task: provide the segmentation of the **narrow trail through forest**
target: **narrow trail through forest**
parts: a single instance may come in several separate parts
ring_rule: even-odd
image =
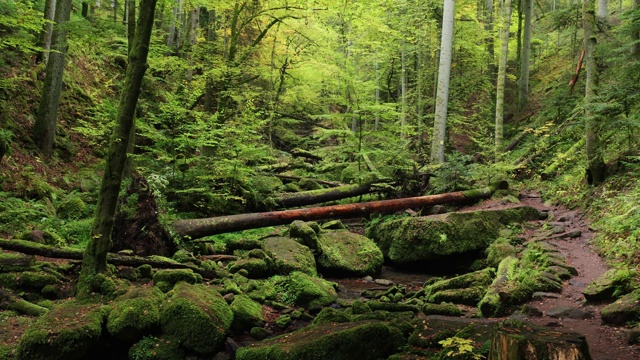
[[[579,274],[564,282],[562,292],[540,294],[525,304],[530,308],[535,308],[531,313],[538,313],[537,316],[517,314],[510,317],[563,331],[571,331],[579,333],[586,337],[592,360],[625,360],[640,359],[640,346],[627,344],[627,330],[623,327],[608,326],[601,322],[600,311],[608,303],[586,303],[582,292],[587,285],[599,277],[608,269],[605,262],[598,254],[590,242],[594,235],[586,218],[579,211],[566,209],[562,206],[547,206],[537,193],[521,193],[520,198],[522,204],[534,207],[540,211],[549,213],[548,219],[525,225],[524,237],[527,241],[540,240],[548,242],[558,249],[566,259],[567,264],[575,268]],[[426,276],[399,272],[385,268],[379,278],[403,284],[409,288],[426,279]],[[348,291],[340,296],[355,297],[357,292],[376,285],[366,285],[362,281],[346,280],[338,280]],[[464,211],[507,208],[515,205],[492,200],[488,200],[464,209]]]

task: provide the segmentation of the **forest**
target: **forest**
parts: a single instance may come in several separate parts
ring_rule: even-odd
[[[640,139],[640,7],[637,0],[215,0],[0,0],[0,359],[217,359],[543,359],[640,359]]]

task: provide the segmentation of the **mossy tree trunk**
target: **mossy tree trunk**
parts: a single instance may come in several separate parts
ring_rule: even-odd
[[[143,78],[147,67],[147,58],[154,17],[155,8],[157,0],[141,0],[138,22],[132,48],[129,55],[124,87],[122,91],[119,103],[116,125],[112,134],[96,210],[92,227],[91,236],[84,253],[82,267],[78,283],[77,292],[80,297],[89,295],[92,291],[91,285],[95,276],[106,271],[107,254],[111,246],[111,236],[118,196],[120,189],[127,156],[127,150],[134,124],[135,112]]]
[[[49,51],[51,46],[51,42],[53,29],[53,23],[55,14],[56,4],[56,0],[46,0],[44,10],[44,19],[48,21],[44,25],[37,44],[43,48],[43,51],[37,55],[36,61],[39,62],[44,60],[45,64],[48,62],[49,56]]]
[[[503,26],[501,30],[501,49],[498,70],[498,75],[496,85],[496,99],[495,122],[495,152],[497,158],[502,152],[502,146],[504,130],[504,104],[505,88],[508,51],[509,33],[511,22],[512,5],[511,0],[506,0],[503,5]]]
[[[595,17],[594,0],[583,0],[582,7],[582,12],[584,36],[585,59],[586,69],[585,90],[584,103],[585,129],[587,164],[586,174],[588,183],[595,185],[604,182],[606,174],[606,167],[603,160],[602,153],[602,148],[599,133],[599,118],[593,108],[595,104],[596,91],[598,83],[598,77],[597,60],[595,56],[595,49],[597,42],[595,30]]]
[[[52,155],[55,136],[57,118],[65,64],[65,58],[67,50],[67,36],[68,30],[67,26],[70,16],[72,4],[72,0],[58,0],[56,6],[54,19],[55,23],[51,39],[51,49],[55,51],[50,53],[46,68],[46,76],[35,123],[32,133],[32,137],[36,145],[43,155],[48,158]]]
[[[631,38],[634,42],[630,50],[631,55],[637,58],[640,56],[640,21],[636,21],[632,23],[631,30]],[[633,0],[632,7],[633,10],[636,11],[640,8],[640,0]]]

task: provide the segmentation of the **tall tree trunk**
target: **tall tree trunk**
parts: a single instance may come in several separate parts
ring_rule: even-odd
[[[438,74],[438,86],[435,107],[434,129],[432,138],[431,151],[431,161],[435,163],[444,163],[444,155],[446,131],[447,110],[448,104],[449,88],[451,64],[453,37],[453,29],[455,0],[444,0],[443,19],[441,41],[441,50]]]
[[[484,28],[486,32],[486,46],[489,59],[488,64],[488,68],[489,78],[493,80],[496,78],[496,69],[494,59],[495,54],[494,51],[494,37],[493,33],[494,27],[494,9],[493,0],[485,0],[485,26]]]
[[[136,8],[136,0],[127,0],[127,27],[128,49],[129,53],[132,47],[135,34],[135,30]]]
[[[505,0],[503,7],[503,27],[501,30],[501,48],[498,71],[498,75],[496,87],[495,137],[495,149],[496,157],[498,157],[502,150],[502,145],[504,133],[504,128],[503,124],[504,118],[504,105],[505,87],[508,50],[509,37],[511,21],[511,14],[512,10],[511,5],[511,0]]]
[[[44,58],[44,62],[47,63],[49,58],[49,53],[51,46],[51,42],[53,29],[53,25],[56,6],[56,0],[45,0],[44,15],[45,22],[44,26],[37,44],[42,47],[43,51],[38,56],[36,60],[38,62],[42,61]]]
[[[405,134],[406,121],[407,115],[407,86],[406,63],[406,54],[405,43],[404,38],[402,42],[401,57],[401,82],[400,86],[401,94],[401,124],[400,122],[401,137],[404,138]]]
[[[630,52],[632,56],[637,57],[640,55],[640,21],[637,20],[632,23],[631,30],[631,38],[634,43],[631,47]],[[640,0],[633,0],[632,9],[637,12],[640,7]]]
[[[529,93],[530,51],[531,46],[532,26],[533,7],[534,3],[533,0],[524,0],[524,26],[522,50],[520,69],[520,76],[518,84],[518,110],[522,110],[528,101]]]
[[[106,272],[107,254],[111,246],[111,236],[114,220],[118,196],[120,189],[127,156],[127,149],[132,132],[137,103],[144,74],[147,68],[147,58],[154,17],[154,13],[157,0],[141,0],[139,16],[133,46],[128,56],[128,62],[124,86],[120,98],[116,123],[112,135],[99,195],[90,238],[84,253],[81,272],[77,287],[78,297],[88,296],[94,289],[96,285],[94,280],[97,274]]]
[[[598,118],[593,109],[594,105],[598,80],[598,75],[597,62],[595,56],[596,39],[595,26],[596,20],[594,17],[594,0],[583,0],[582,7],[582,11],[584,35],[585,59],[586,71],[585,88],[584,107],[586,142],[587,167],[586,174],[588,183],[595,185],[603,182],[605,178],[605,172],[606,168],[603,161],[599,133],[599,129]]]
[[[32,134],[33,139],[38,148],[47,159],[52,155],[55,136],[57,118],[65,64],[65,58],[67,50],[67,36],[68,30],[65,24],[69,21],[72,4],[72,0],[58,0],[55,13],[55,26],[53,30],[52,37],[51,47],[54,51],[50,54],[46,69],[46,76],[35,123]]]

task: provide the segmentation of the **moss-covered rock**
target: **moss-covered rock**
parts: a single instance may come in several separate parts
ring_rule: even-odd
[[[500,263],[503,259],[509,257],[515,257],[517,253],[515,246],[513,246],[507,238],[500,237],[489,246],[486,251],[487,257],[486,262],[486,266],[496,268]]]
[[[129,360],[181,360],[185,358],[184,352],[181,348],[178,340],[169,336],[161,336],[159,337],[149,336],[144,338],[135,344],[129,349],[128,356]]]
[[[263,241],[262,248],[274,261],[275,266],[274,270],[276,274],[285,275],[295,271],[299,271],[307,274],[313,276],[317,275],[316,268],[316,262],[312,252],[307,246],[302,245],[290,238],[280,237],[269,237]]]
[[[233,313],[233,320],[231,328],[235,333],[241,333],[246,330],[249,330],[254,327],[262,327],[265,323],[262,313],[262,305],[245,295],[236,295],[230,307]]]
[[[398,347],[402,345],[404,340],[399,330],[380,321],[368,321],[364,322],[342,323],[330,323],[307,327],[291,333],[264,341],[249,347],[240,348],[235,356],[237,360],[277,360],[320,359],[348,360],[357,359],[364,360],[385,358],[397,351]]]
[[[337,300],[337,294],[332,283],[319,278],[312,277],[302,272],[294,272],[287,276],[276,276],[272,280],[280,301],[285,303],[303,307],[318,308],[330,305]]]
[[[347,227],[339,220],[332,220],[323,223],[320,225],[321,229],[326,230],[347,230]]]
[[[225,245],[228,252],[232,252],[238,250],[246,250],[259,249],[261,246],[261,241],[256,239],[238,238],[232,238],[227,240]]]
[[[455,316],[461,316],[461,312],[459,308],[452,303],[441,302],[440,304],[426,303],[422,308],[423,313],[427,315],[434,315]]]
[[[382,311],[397,312],[404,312],[408,311],[416,313],[421,310],[417,306],[403,303],[385,302],[376,300],[372,300],[367,302],[368,307],[373,311],[384,310]]]
[[[601,318],[604,323],[619,325],[629,322],[635,322],[640,321],[640,289],[639,289],[620,298],[613,303],[606,306],[601,310]]]
[[[629,292],[633,289],[632,282],[637,275],[636,271],[631,269],[616,269],[614,268],[607,271],[593,282],[587,285],[583,293],[586,299],[590,301],[601,301],[614,299]]]
[[[117,339],[125,342],[132,343],[142,338],[143,335],[151,333],[160,326],[160,306],[166,296],[156,287],[136,287],[131,289],[125,294],[114,300],[111,306],[111,311],[107,319],[107,329],[109,333]]]
[[[487,210],[457,213],[451,213],[422,217],[411,217],[375,222],[367,228],[367,237],[371,238],[376,241],[386,258],[397,264],[408,264],[426,261],[463,253],[485,249],[498,237],[500,228],[507,224],[514,222],[520,222],[538,219],[539,213],[534,207],[520,206],[502,210]]]
[[[82,217],[86,214],[87,210],[87,206],[83,200],[78,196],[69,196],[56,206],[57,216],[63,219],[67,219],[76,220]]]
[[[283,314],[276,318],[274,322],[275,325],[280,328],[283,329],[287,328],[292,322],[293,320],[289,314]]]
[[[509,306],[514,304],[506,303],[504,297],[500,297],[500,293],[505,291],[506,286],[509,280],[513,279],[519,263],[519,261],[516,257],[509,256],[501,261],[498,267],[496,277],[490,286],[479,304],[479,307],[483,316],[489,317],[505,315]]]
[[[328,307],[323,309],[314,319],[313,322],[314,325],[325,323],[341,323],[350,322],[352,319],[350,315],[344,310],[340,310],[332,307]]]
[[[180,281],[168,295],[170,299],[161,306],[160,320],[163,333],[175,337],[184,347],[198,353],[207,354],[215,353],[222,347],[233,320],[233,314],[229,306],[218,292],[203,285],[193,285]]]
[[[97,345],[102,332],[102,328],[108,312],[108,308],[100,305],[82,305],[72,300],[55,307],[46,315],[41,318],[27,330],[21,339],[16,352],[16,359],[33,360],[65,360],[82,359]]]
[[[486,268],[481,270],[446,279],[442,279],[433,281],[424,286],[424,290],[427,296],[434,294],[440,291],[451,289],[460,289],[474,287],[486,287],[490,285],[495,276],[495,271],[491,268]]]
[[[40,292],[45,287],[49,285],[58,285],[62,283],[57,276],[41,271],[24,271],[19,273],[8,273],[0,274],[0,286],[13,289],[19,289]]]
[[[251,278],[264,278],[269,277],[272,273],[271,269],[265,260],[257,258],[243,258],[236,261],[229,266],[229,271],[233,273],[239,273],[246,272],[244,276]]]
[[[175,284],[182,281],[191,284],[202,283],[203,279],[201,275],[193,272],[193,270],[189,269],[164,269],[156,271],[153,277],[154,284],[158,287],[164,292],[171,290]]]
[[[375,275],[379,273],[384,261],[383,254],[375,243],[371,240],[361,235],[352,233],[345,230],[325,232],[319,235],[317,243],[320,251],[320,255],[317,260],[319,271],[327,276],[344,277],[359,277],[369,275]]]
[[[318,241],[317,232],[314,228],[319,228],[315,222],[313,227],[312,223],[308,223],[298,220],[296,220],[290,225],[289,230],[289,237],[299,239],[301,243],[309,248],[313,251],[318,251]]]

